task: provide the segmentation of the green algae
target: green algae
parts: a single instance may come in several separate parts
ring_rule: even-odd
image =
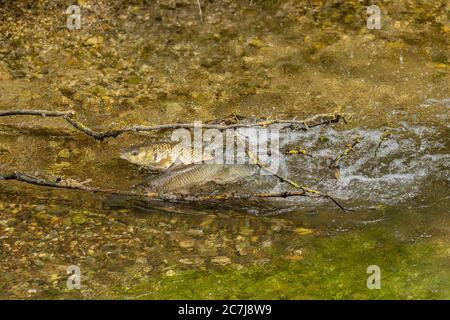
[[[280,258],[269,264],[238,268],[231,266],[216,270],[201,271],[197,270],[179,271],[174,277],[160,277],[142,282],[125,291],[117,289],[116,298],[164,299],[450,299],[450,283],[448,245],[429,240],[400,244],[393,234],[387,234],[381,227],[370,227],[363,232],[343,234],[333,237],[317,238],[310,242],[305,257],[297,262],[288,262]],[[366,283],[369,276],[366,272],[369,265],[378,265],[381,270],[381,289],[368,289]]]

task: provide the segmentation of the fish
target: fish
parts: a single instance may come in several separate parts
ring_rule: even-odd
[[[188,188],[201,186],[211,182],[222,185],[229,184],[250,176],[258,172],[259,167],[255,165],[235,164],[231,165],[223,164],[194,164],[170,171],[148,180],[148,187],[146,191],[155,191],[160,192],[175,191]]]
[[[188,165],[215,159],[212,155],[204,154],[202,151],[195,148],[183,145],[179,143],[152,143],[147,145],[134,146],[124,150],[123,149],[119,157],[142,167],[154,170],[166,170],[173,166]]]

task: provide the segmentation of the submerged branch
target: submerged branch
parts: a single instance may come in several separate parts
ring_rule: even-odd
[[[149,126],[141,125],[135,125],[127,126],[117,129],[113,129],[105,131],[96,131],[83,124],[77,117],[76,112],[71,110],[67,111],[33,110],[6,110],[0,112],[0,117],[11,116],[31,116],[54,117],[61,117],[75,129],[97,140],[101,141],[107,138],[114,138],[122,134],[130,132],[145,132],[172,129],[193,129],[197,126],[191,123],[181,123],[154,125]],[[337,123],[341,120],[345,122],[346,113],[331,113],[329,114],[319,114],[304,120],[268,120],[258,121],[254,123],[236,123],[228,125],[205,123],[200,126],[204,129],[217,129],[221,131],[231,129],[258,127],[266,127],[275,124],[283,124],[292,130],[301,130],[305,131],[309,128],[333,123]]]
[[[12,116],[29,115],[33,115],[45,117],[64,117],[72,115],[76,114],[74,113],[76,112],[71,110],[67,111],[62,111],[40,110],[3,110],[5,111],[0,111],[0,117],[7,116]]]
[[[310,154],[304,149],[290,149],[286,151],[281,152],[286,155],[296,155],[301,154],[307,156],[311,158],[314,158],[314,156]]]
[[[82,183],[76,181],[68,180],[63,180],[59,178],[53,181],[39,178],[35,177],[19,172],[12,172],[4,175],[0,175],[0,180],[14,180],[34,185],[50,187],[55,188],[65,189],[80,190],[97,193],[117,194],[126,195],[138,195],[138,193],[130,191],[124,191],[112,189],[105,189],[87,186]]]
[[[278,179],[282,182],[286,183],[297,189],[299,189],[302,195],[310,197],[318,198],[322,198],[330,200],[339,207],[342,211],[352,211],[343,206],[332,196],[311,188],[307,186],[298,184],[298,183],[271,170],[267,168],[267,166],[261,162],[257,156],[252,153],[245,142],[241,137],[243,136],[238,133],[237,137],[244,145],[245,151],[249,158],[255,164],[262,170],[267,172]]]
[[[44,186],[54,188],[79,190],[96,193],[123,195],[132,196],[142,196],[151,199],[160,200],[183,201],[214,201],[237,200],[248,200],[260,198],[284,198],[298,196],[311,197],[305,190],[268,193],[250,193],[246,194],[236,193],[228,193],[211,195],[209,194],[186,194],[149,192],[145,193],[112,189],[106,189],[86,186],[79,182],[71,180],[65,180],[57,179],[53,181],[35,177],[19,172],[14,172],[6,174],[0,175],[0,180],[13,180],[27,183],[33,185]],[[341,206],[335,202],[342,210],[348,210]],[[335,201],[334,199],[330,198],[331,200]]]
[[[342,158],[346,156],[353,151],[354,151],[354,147],[361,142],[363,138],[359,136],[357,137],[356,137],[352,143],[347,145],[345,150],[338,156],[334,159],[334,161],[335,163],[341,159]]]
[[[384,129],[383,133],[381,134],[379,143],[378,143],[374,152],[375,158],[377,155],[377,153],[379,150],[384,141],[388,139],[390,137],[391,133],[392,132],[388,129]]]
[[[91,192],[139,196],[145,196],[149,198],[162,200],[166,199],[192,201],[243,199],[275,197],[281,197],[302,196],[318,198],[325,198],[331,200],[342,210],[348,211],[331,196],[305,186],[300,185],[293,181],[274,172],[270,171],[256,158],[246,149],[248,154],[261,169],[267,171],[272,175],[298,189],[298,191],[294,191],[277,193],[257,193],[241,194],[235,193],[211,195],[174,194],[148,193],[143,194],[138,192],[117,190],[113,189],[105,189],[87,186],[79,182],[71,180],[61,180],[51,181],[30,176],[19,172],[15,172],[4,175],[0,175],[0,180],[14,180],[36,185],[57,188],[81,190]],[[101,141],[107,138],[114,138],[126,132],[134,132],[151,131],[182,128],[187,129],[194,129],[198,125],[185,123],[166,124],[149,126],[137,125],[127,126],[122,128],[105,131],[96,131],[86,126],[78,120],[75,111],[25,110],[6,110],[0,112],[0,117],[11,116],[30,116],[53,117],[61,117],[75,129],[97,140]],[[345,118],[346,114],[340,113],[332,113],[330,114],[319,114],[304,120],[272,120],[266,119],[252,123],[240,123],[238,115],[234,117],[239,121],[231,124],[217,123],[205,123],[200,126],[204,129],[216,129],[221,130],[257,127],[265,127],[275,124],[284,124],[288,128],[292,130],[301,130],[305,131],[313,127],[334,123],[338,123],[341,119],[346,122]]]
[[[338,181],[340,178],[340,166],[338,163],[339,159],[340,160],[344,157],[349,155],[350,153],[354,151],[354,147],[362,141],[363,137],[357,136],[351,144],[347,144],[345,150],[335,158],[333,158],[329,159],[329,161],[328,168],[334,171],[334,176]]]

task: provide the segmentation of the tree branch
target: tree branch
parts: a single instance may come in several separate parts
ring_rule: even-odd
[[[303,196],[308,197],[308,194],[304,190],[269,193],[250,193],[246,194],[232,193],[228,193],[212,195],[206,194],[186,194],[168,193],[146,192],[143,193],[131,191],[125,191],[113,189],[106,189],[86,186],[79,182],[71,180],[65,180],[57,179],[53,181],[35,177],[19,172],[14,172],[0,175],[0,180],[13,180],[33,185],[64,189],[79,190],[96,193],[115,194],[133,196],[143,196],[151,199],[185,201],[208,201],[245,200],[259,198],[272,198],[277,197],[284,198],[298,196]]]
[[[194,129],[195,124],[189,123],[181,123],[154,125],[150,126],[140,125],[135,125],[127,126],[117,129],[112,129],[105,131],[96,131],[88,127],[81,122],[77,118],[76,112],[71,110],[67,111],[33,110],[22,110],[10,110],[0,111],[0,117],[11,116],[31,116],[54,117],[61,117],[73,127],[77,130],[97,140],[102,141],[108,138],[114,138],[122,134],[130,132],[145,132],[172,129]],[[217,129],[221,131],[231,129],[258,127],[264,127],[275,124],[284,124],[292,130],[300,130],[305,131],[313,127],[334,123],[338,123],[342,119],[345,123],[345,113],[331,113],[329,114],[320,114],[304,120],[264,120],[253,123],[237,123],[228,125],[205,123],[200,126],[204,129]]]
[[[262,170],[267,172],[278,179],[282,182],[286,183],[297,189],[299,189],[302,195],[311,197],[329,199],[338,206],[341,210],[346,211],[352,211],[344,207],[332,196],[330,195],[311,188],[305,185],[301,185],[294,181],[290,179],[268,169],[266,165],[265,165],[259,160],[257,156],[252,153],[243,139],[242,139],[240,134],[238,133],[237,137],[244,145],[245,151],[250,159]]]

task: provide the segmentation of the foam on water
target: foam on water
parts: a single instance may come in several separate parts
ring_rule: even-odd
[[[282,156],[279,173],[289,177],[295,181],[338,197],[358,202],[391,204],[405,201],[421,195],[431,182],[448,183],[450,179],[450,155],[446,146],[446,138],[438,128],[420,126],[411,126],[404,122],[397,128],[382,128],[374,130],[357,129],[345,130],[337,130],[331,127],[303,132],[288,132],[280,145],[281,149],[298,148],[306,149],[314,158],[307,157],[303,155],[294,155]],[[361,142],[354,147],[354,151],[337,162],[340,167],[340,178],[336,179],[329,166],[331,159],[335,158],[345,150],[347,144],[352,143],[356,137],[362,137]],[[380,141],[386,129],[390,134]],[[302,199],[290,199],[294,201],[305,201]],[[284,186],[276,185],[278,190]]]

